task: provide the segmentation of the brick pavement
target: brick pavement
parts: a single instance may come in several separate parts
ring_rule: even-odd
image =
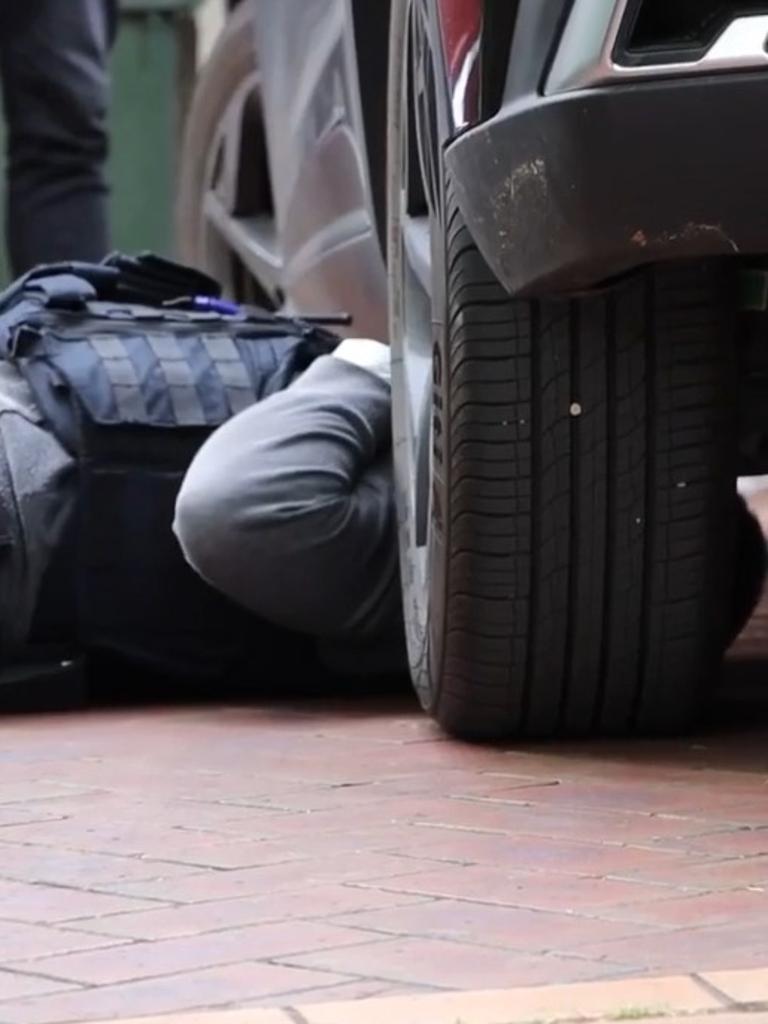
[[[602,980],[647,973],[737,969],[768,963],[768,702],[755,699],[758,670],[740,663],[729,671],[730,696],[713,731],[696,739],[487,749],[450,743],[418,714],[409,696],[248,707],[139,708],[6,720],[0,728],[0,1023],[50,1024],[221,1007],[319,1003],[370,996]]]
[[[419,714],[408,694],[373,699],[301,701],[238,707],[128,708],[5,720],[0,726],[0,1024],[53,1024],[229,1007],[298,1006],[371,997],[620,979],[637,975],[735,970],[768,964],[768,611],[729,668],[713,728],[695,739],[483,749],[450,743]]]

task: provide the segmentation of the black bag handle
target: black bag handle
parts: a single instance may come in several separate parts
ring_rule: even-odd
[[[192,296],[219,298],[221,294],[221,287],[212,277],[200,271],[146,251],[134,256],[116,252],[106,258],[101,266],[118,273],[111,281],[111,294],[99,295],[104,299],[152,305],[161,305],[177,299]]]
[[[222,291],[215,280],[206,274],[145,251],[135,257],[115,252],[99,264],[72,261],[39,266],[30,271],[0,295],[0,309],[6,308],[22,295],[36,292],[45,297],[45,304],[50,307],[77,306],[96,300],[138,305],[159,306],[190,296],[217,299]]]

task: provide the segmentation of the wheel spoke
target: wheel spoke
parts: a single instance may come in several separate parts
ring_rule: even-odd
[[[261,103],[261,76],[255,69],[242,79],[232,94],[219,120],[217,132],[210,149],[204,175],[204,190],[200,197],[198,246],[203,265],[219,280],[228,295],[241,301],[276,307],[282,304],[282,263],[277,242],[267,161]]]
[[[410,527],[411,563],[420,589],[428,586],[428,556],[431,513],[433,365],[434,336],[444,318],[442,307],[443,242],[442,127],[439,75],[443,74],[434,57],[434,25],[429,24],[429,6],[422,0],[413,0],[407,29],[405,71],[402,83],[403,127],[399,157],[399,196],[394,203],[398,222],[400,286],[395,289],[393,344],[396,355],[397,394],[395,412],[402,420],[402,443],[398,453]]]
[[[426,298],[430,297],[432,289],[432,274],[431,233],[428,217],[405,217],[403,224],[403,234],[404,256],[406,264],[412,275],[413,283],[418,283]]]
[[[268,295],[274,299],[279,293],[283,267],[278,251],[273,220],[268,216],[239,218],[231,215],[216,192],[209,192],[204,201],[204,214],[206,230],[205,245],[210,258],[215,261],[217,251],[234,252]]]
[[[233,213],[237,210],[239,197],[242,189],[243,159],[243,148],[246,143],[245,137],[250,127],[249,111],[260,88],[260,75],[254,71],[240,85],[233,95],[221,120],[217,143],[212,148],[212,157],[207,170],[207,179],[210,189],[214,191],[227,211]]]
[[[428,532],[430,513],[431,473],[431,457],[432,437],[431,426],[432,396],[430,384],[432,379],[431,359],[425,364],[426,378],[421,384],[421,404],[416,422],[417,430],[415,452],[415,467],[416,471],[414,495],[415,533],[416,547],[425,548],[428,542]]]

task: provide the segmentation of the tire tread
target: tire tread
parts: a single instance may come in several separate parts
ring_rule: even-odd
[[[503,293],[464,226],[449,187],[447,380],[445,384],[448,525],[441,659],[432,658],[423,702],[449,731],[473,739],[675,730],[691,726],[723,654],[727,629],[734,444],[728,277],[720,263],[684,264],[639,271],[602,295],[542,302],[514,301]]]

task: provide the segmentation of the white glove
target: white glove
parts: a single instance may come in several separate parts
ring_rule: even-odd
[[[372,339],[349,338],[342,341],[333,353],[333,357],[340,359],[364,369],[390,384],[391,380],[391,354],[389,346]]]

